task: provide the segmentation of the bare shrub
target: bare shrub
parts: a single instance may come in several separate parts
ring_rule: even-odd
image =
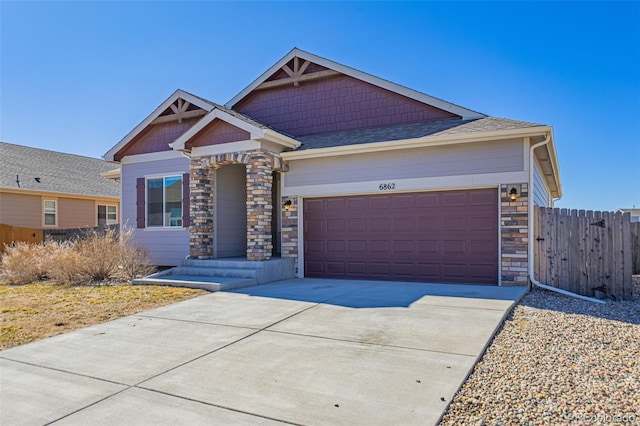
[[[79,240],[75,242],[74,248],[81,258],[78,262],[82,273],[92,282],[99,282],[109,280],[113,278],[117,272],[121,257],[122,246],[119,240],[118,232],[113,229],[108,229],[103,232],[93,230],[82,236]]]
[[[154,269],[150,262],[146,251],[134,245],[132,241],[133,229],[123,227],[120,233],[116,230],[90,231],[75,241],[58,242],[52,241],[37,245],[20,242],[8,247],[0,262],[0,274],[4,280],[14,283],[25,284],[48,278],[60,284],[78,285],[92,283],[107,282],[115,280],[126,281],[151,273]]]
[[[85,266],[86,260],[75,247],[73,242],[64,241],[62,242],[47,242],[46,245],[50,247],[49,254],[44,262],[44,266],[47,272],[47,277],[53,281],[60,284],[78,285],[85,284],[91,280],[89,275],[86,271],[87,267]]]
[[[120,233],[121,257],[118,269],[117,278],[128,281],[140,277],[148,275],[156,269],[150,262],[147,251],[143,248],[137,246],[132,242],[133,232],[132,228],[122,228]]]
[[[2,279],[15,284],[23,284],[43,279],[48,277],[44,265],[47,247],[42,244],[31,244],[24,242],[18,242],[11,245],[6,245],[6,250],[0,262]]]

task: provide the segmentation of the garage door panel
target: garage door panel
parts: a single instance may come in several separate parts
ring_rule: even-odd
[[[413,254],[415,251],[415,240],[394,240],[392,245],[393,253],[400,254],[404,253],[405,254]]]
[[[457,207],[464,208],[466,204],[467,198],[466,192],[462,191],[451,191],[453,192],[443,193],[442,196],[442,201],[441,207]]]
[[[343,240],[330,240],[326,242],[326,251],[332,255],[341,255],[345,254],[345,241]]]
[[[344,198],[336,197],[338,198],[334,198],[326,199],[326,210],[324,211],[341,211],[345,209],[345,204],[346,200]]]
[[[467,266],[463,264],[448,264],[446,263],[442,265],[443,275],[449,278],[464,279],[467,275]]]
[[[410,194],[405,194],[401,195],[396,195],[392,197],[392,208],[399,209],[403,209],[408,208],[413,209],[415,203],[415,199],[414,195]]]
[[[434,281],[438,279],[441,275],[440,269],[440,265],[436,263],[420,263],[417,265],[418,269],[418,277],[430,281]]]
[[[392,266],[392,272],[394,276],[399,278],[412,277],[416,276],[416,265],[412,263],[394,263]]]
[[[390,243],[392,243],[388,240],[372,240],[370,243],[370,252],[373,253],[389,253],[390,251]]]
[[[385,217],[374,217],[369,219],[369,227],[370,231],[374,233],[379,232],[389,232],[391,229],[391,222],[389,218]]]
[[[325,230],[325,221],[321,219],[319,219],[309,218],[305,217],[305,222],[304,226],[305,228],[305,232],[312,232],[323,233]]]
[[[454,215],[443,218],[442,223],[442,230],[447,231],[463,231],[467,230],[467,226],[466,217],[458,215]]]
[[[388,262],[370,262],[369,265],[369,271],[370,275],[379,277],[382,276],[389,276],[390,274],[390,266]]]
[[[348,222],[348,232],[352,233],[361,232],[366,232],[367,230],[367,219],[362,217],[357,217],[359,218],[350,218]]]
[[[440,241],[436,240],[418,240],[418,254],[423,255],[431,255],[440,253]]]
[[[346,271],[346,266],[344,261],[328,261],[326,264],[327,268],[327,270],[326,268],[328,274],[344,274]]]
[[[365,240],[351,240],[353,241],[348,241],[348,245],[349,249],[348,250],[349,254],[358,253],[367,253],[368,249],[368,242]]]
[[[396,233],[399,232],[411,232],[415,231],[416,227],[416,221],[414,217],[408,216],[398,217],[393,219],[392,224],[392,232]]]
[[[393,194],[388,194],[306,199],[303,204],[305,276],[320,277],[468,283],[498,284],[498,189],[482,189]]]
[[[390,197],[386,196],[381,196],[379,197],[373,198],[369,198],[368,201],[368,208],[374,210],[388,210],[391,206],[391,201]]]
[[[353,197],[348,199],[347,198],[345,206],[349,210],[358,210],[360,211],[366,209],[368,201],[366,197]]]
[[[320,261],[316,261],[310,260],[312,261],[305,261],[305,272],[308,274],[314,275],[319,274],[323,274],[325,273],[324,266],[324,262]]]
[[[305,251],[309,252],[311,254],[321,254],[325,252],[326,251],[325,246],[326,241],[320,240],[307,240],[305,243]]]
[[[349,274],[355,275],[366,276],[367,274],[367,263],[365,262],[348,262],[347,266]]]

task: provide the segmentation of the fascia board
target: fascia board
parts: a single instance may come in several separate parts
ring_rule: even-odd
[[[433,106],[443,110],[460,116],[464,119],[479,118],[487,117],[486,115],[425,94],[372,75],[298,49],[293,49],[279,61],[265,72],[226,104],[226,107],[231,108],[252,91],[293,58],[297,56],[302,59],[312,62],[341,73],[391,91],[407,97]]]
[[[202,130],[217,118],[235,126],[250,133],[252,139],[256,139],[262,136],[263,132],[263,129],[246,122],[226,112],[216,108],[215,108],[199,121],[175,141],[168,145],[174,150],[184,150],[187,141],[189,140]]]
[[[557,195],[553,198],[561,198],[563,194],[561,181],[560,176],[560,172],[559,163],[557,158],[557,154],[555,146],[554,139],[553,129],[551,128],[549,129],[551,137],[548,146],[548,150],[554,174],[554,177],[557,189]]]
[[[114,161],[115,154],[119,151],[142,131],[165,110],[179,98],[181,98],[207,111],[211,111],[214,107],[212,105],[193,95],[182,90],[178,89],[131,131],[102,157],[107,161]]]
[[[281,68],[292,59],[296,56],[300,56],[301,51],[295,47],[275,64],[269,68],[227,103],[224,106],[232,110],[234,105],[252,91],[259,85],[267,79],[274,73]]]
[[[433,137],[429,136],[418,138],[362,144],[305,150],[301,151],[282,152],[282,157],[287,160],[292,160],[332,156],[346,155],[395,150],[409,149],[413,148],[489,141],[543,134],[551,128],[548,126],[538,126],[538,127],[478,133],[467,135],[449,135]]]
[[[6,188],[0,188],[0,193],[7,193],[34,196],[53,197],[68,198],[88,200],[104,200],[120,202],[120,197],[115,197],[100,195],[89,195],[69,193],[35,190],[26,189]]]
[[[270,129],[264,129],[264,135],[267,140],[275,142],[288,148],[295,149],[299,148],[301,146],[301,142],[277,132]]]

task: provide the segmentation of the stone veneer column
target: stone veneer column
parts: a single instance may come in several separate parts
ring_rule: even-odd
[[[527,183],[517,184],[501,185],[501,215],[500,219],[501,225],[501,275],[502,285],[509,286],[528,286],[528,199],[529,195]],[[512,202],[509,197],[511,189],[515,187],[518,191],[518,198]]]
[[[273,248],[272,223],[273,207],[272,203],[273,167],[273,156],[261,151],[250,152],[250,159],[246,167],[247,189],[247,256],[248,260],[267,260],[271,258]]]
[[[190,235],[190,254],[192,258],[203,259],[208,259],[213,257],[213,203],[214,189],[211,170],[209,166],[209,162],[199,159],[192,159],[190,165],[190,225],[189,229]]]
[[[281,206],[290,199],[292,203],[289,210],[282,210],[282,228],[281,236],[282,240],[281,249],[281,257],[291,257],[295,259],[295,263],[297,266],[298,250],[298,197],[284,196],[281,200]]]

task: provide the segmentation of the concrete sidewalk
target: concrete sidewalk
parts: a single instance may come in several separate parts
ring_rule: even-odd
[[[525,288],[306,279],[296,279],[229,292],[219,292],[0,352],[0,425],[78,424],[109,425],[287,424],[435,425],[513,303],[525,293]]]

